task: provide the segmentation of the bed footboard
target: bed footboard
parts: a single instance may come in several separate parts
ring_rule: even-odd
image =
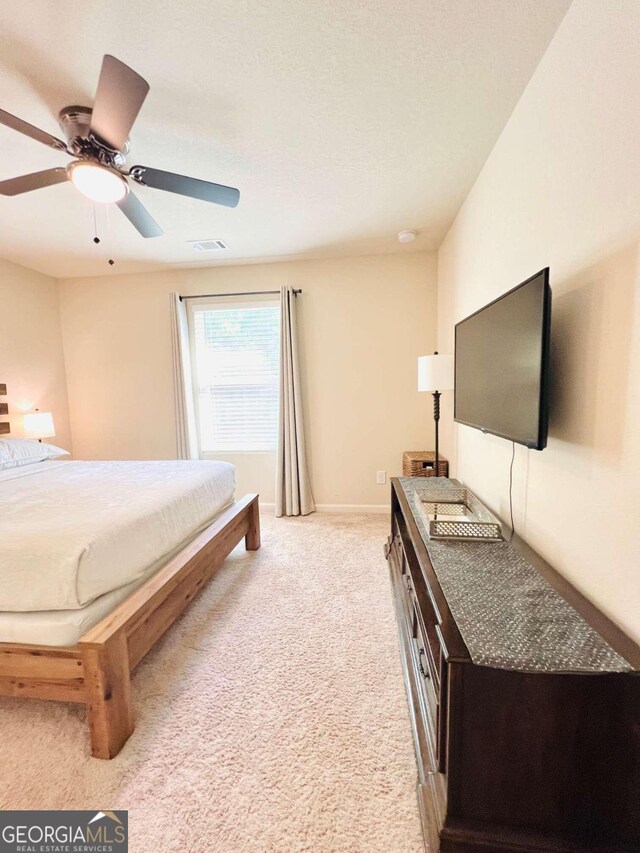
[[[260,529],[258,495],[247,495],[232,506],[100,622],[83,635],[76,646],[68,648],[0,643],[0,695],[78,702],[88,705],[92,756],[109,760],[118,753],[134,730],[130,677],[134,668],[207,583],[236,545],[244,538],[247,551],[260,548]]]

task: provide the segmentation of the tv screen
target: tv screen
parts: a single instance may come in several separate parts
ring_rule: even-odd
[[[456,421],[539,450],[546,446],[548,417],[548,376],[551,310],[551,291],[549,285],[549,268],[545,269],[457,324],[455,328],[455,371],[454,416]]]

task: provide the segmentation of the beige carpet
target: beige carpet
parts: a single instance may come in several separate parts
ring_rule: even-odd
[[[384,515],[315,515],[304,519],[263,519],[263,548],[256,554],[237,549],[202,595],[143,662],[133,679],[138,728],[118,758],[110,762],[89,759],[84,709],[72,705],[0,699],[1,762],[0,808],[74,808],[129,809],[130,851],[245,853],[343,853],[418,853],[422,848],[415,792],[416,773],[388,577],[382,549],[388,526]]]

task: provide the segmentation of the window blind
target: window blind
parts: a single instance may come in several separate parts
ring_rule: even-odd
[[[276,450],[278,424],[280,308],[276,302],[247,306],[193,307],[194,363],[200,446],[202,452],[271,451]]]

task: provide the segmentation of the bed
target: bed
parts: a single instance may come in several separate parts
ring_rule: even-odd
[[[0,695],[83,703],[88,707],[92,756],[107,759],[115,757],[134,730],[130,680],[132,670],[202,588],[243,537],[248,551],[260,548],[258,495],[249,495],[235,502],[235,468],[224,462],[83,462],[54,460],[26,464],[0,472]]]

